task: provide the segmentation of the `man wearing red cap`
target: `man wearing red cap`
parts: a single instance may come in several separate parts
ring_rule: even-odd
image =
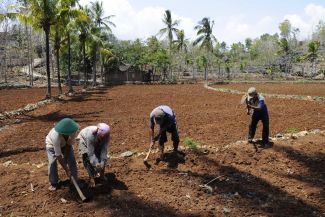
[[[95,186],[95,178],[100,177],[102,180],[105,179],[104,173],[107,160],[107,153],[108,145],[110,138],[110,126],[104,123],[100,123],[95,126],[89,126],[81,130],[77,138],[79,141],[79,153],[83,160],[83,163],[89,175],[90,179],[90,186],[93,187]]]

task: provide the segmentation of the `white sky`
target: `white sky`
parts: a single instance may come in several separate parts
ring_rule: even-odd
[[[209,17],[216,22],[213,31],[218,41],[225,41],[229,44],[234,42],[243,41],[248,37],[255,38],[264,33],[268,33],[273,34],[280,31],[278,29],[279,23],[285,19],[289,19],[293,26],[300,29],[300,40],[309,37],[320,19],[325,21],[325,0],[316,0],[312,2],[308,0],[219,0],[203,0],[199,1],[195,0],[103,0],[105,15],[116,15],[111,20],[116,24],[116,28],[112,28],[114,34],[120,39],[129,39],[133,40],[137,38],[145,39],[150,36],[158,34],[159,29],[164,27],[162,21],[165,9],[171,10],[173,20],[177,19],[180,20],[180,29],[184,29],[186,37],[194,41],[196,34],[193,28],[203,17]],[[79,0],[82,5],[89,4],[90,0]]]

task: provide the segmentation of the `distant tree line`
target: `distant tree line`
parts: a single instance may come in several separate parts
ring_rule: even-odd
[[[229,80],[234,73],[245,73],[254,72],[266,74],[272,79],[276,74],[290,75],[294,71],[292,66],[300,66],[299,76],[314,75],[325,71],[325,22],[320,20],[310,39],[298,41],[299,29],[293,26],[288,19],[279,24],[280,34],[271,35],[266,33],[255,39],[248,38],[243,42],[228,44],[217,40],[217,36],[213,35],[214,21],[207,17],[201,19],[194,28],[198,36],[192,41],[186,38],[184,30],[177,28],[182,20],[173,20],[171,11],[166,9],[162,20],[164,28],[157,30],[157,34],[143,40],[120,40],[113,35],[112,28],[116,27],[112,21],[113,15],[104,17],[103,3],[97,0],[84,7],[80,6],[77,0],[4,0],[0,5],[0,19],[1,33],[0,57],[1,77],[7,82],[7,72],[11,56],[19,57],[22,65],[28,65],[30,85],[33,85],[33,60],[38,57],[46,59],[46,73],[48,86],[47,97],[51,97],[51,82],[55,73],[60,93],[62,93],[61,81],[63,77],[69,87],[69,91],[73,92],[72,83],[77,82],[85,87],[90,85],[97,86],[99,77],[101,83],[105,83],[106,73],[118,69],[120,65],[128,64],[142,71],[152,70],[155,74],[159,74],[163,79],[176,80],[185,75],[196,77],[203,73],[203,78],[208,79],[212,74]],[[311,66],[309,72],[305,67],[307,63]]]

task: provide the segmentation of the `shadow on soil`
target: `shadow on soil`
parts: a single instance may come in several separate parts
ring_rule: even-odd
[[[311,184],[310,185],[319,187],[323,189],[319,194],[324,200],[325,196],[325,188],[324,190],[325,182],[325,177],[324,179],[325,173],[325,154],[320,152],[316,154],[310,155],[294,149],[290,147],[282,146],[277,145],[274,150],[280,152],[284,152],[289,159],[296,161],[302,164],[308,169],[308,173],[303,173],[300,171],[296,171],[291,174],[289,174],[281,173],[282,176],[285,176],[289,178],[298,180],[307,183]]]
[[[153,199],[155,201],[145,201],[141,199],[131,192],[124,192],[116,197],[112,197],[111,201],[108,202],[106,206],[112,210],[112,216],[131,217],[135,216],[158,217],[156,216],[165,217],[188,217],[193,216],[191,217],[198,216],[200,215],[195,215],[183,214],[173,208],[163,204],[159,202],[159,198]]]
[[[81,182],[83,186],[82,190],[85,195],[88,199],[87,201],[94,202],[98,208],[107,208],[110,210],[111,216],[128,217],[138,216],[155,217],[159,216],[164,217],[186,217],[190,216],[194,217],[198,217],[200,215],[185,215],[180,213],[176,210],[168,206],[161,204],[158,199],[153,198],[154,202],[150,201],[145,201],[136,196],[133,192],[129,192],[127,185],[123,182],[117,179],[113,173],[104,174],[108,180],[103,183],[98,184],[93,188],[89,188],[85,181],[83,179]],[[69,187],[70,191],[66,192],[66,195],[62,195],[65,199],[72,200],[82,202],[72,184],[68,181],[65,181],[59,184],[62,187]],[[120,190],[116,194],[112,194],[112,190]]]
[[[33,152],[37,152],[42,150],[46,150],[45,149],[43,146],[42,148],[38,147],[22,147],[12,150],[4,151],[0,151],[0,158],[7,157],[13,155],[21,154],[22,153]]]
[[[183,152],[178,151],[177,153],[172,152],[168,152],[164,154],[164,159],[163,161],[167,163],[167,167],[170,169],[175,169],[177,168],[179,164],[184,164],[185,162],[185,153]],[[156,163],[158,164],[159,162],[157,161]]]
[[[314,216],[322,213],[322,210],[318,207],[305,202],[301,199],[295,196],[290,194],[281,188],[273,185],[272,183],[262,178],[240,170],[230,165],[217,163],[217,161],[201,153],[192,153],[197,156],[193,160],[197,166],[204,165],[202,170],[209,170],[205,173],[191,172],[187,171],[188,175],[183,177],[189,179],[194,178],[199,180],[199,184],[203,185],[217,177],[221,179],[217,179],[209,184],[213,192],[206,195],[214,196],[222,199],[225,203],[229,203],[231,201],[236,204],[237,207],[248,215],[258,215],[285,216]],[[304,175],[311,179],[315,178],[316,174],[310,173]],[[180,171],[175,170],[172,174],[178,179]],[[321,168],[315,169],[315,171],[321,172]]]
[[[53,121],[57,122],[64,118],[71,118],[75,120],[79,120],[76,122],[80,123],[87,122],[92,122],[94,121],[93,118],[100,117],[99,114],[105,111],[103,110],[96,112],[85,112],[72,115],[67,115],[63,113],[60,112],[60,110],[57,111],[53,112],[43,115],[33,115],[25,114],[21,116],[19,124],[25,122],[33,121],[37,120],[45,122],[53,122]],[[88,117],[90,118],[88,119],[84,119]]]

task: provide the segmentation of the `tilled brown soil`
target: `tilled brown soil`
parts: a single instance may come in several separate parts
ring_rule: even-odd
[[[18,109],[23,107],[30,103],[35,103],[39,101],[44,99],[47,93],[47,88],[43,87],[39,87],[41,88],[32,88],[10,89],[6,89],[0,90],[0,113],[4,112],[5,111],[10,111]],[[56,96],[60,93],[59,92],[57,87],[52,87],[52,96]],[[64,94],[68,91],[68,87],[64,86],[63,89]],[[75,90],[80,90],[80,88],[78,87],[74,87]]]
[[[253,86],[257,88],[258,92],[266,93],[271,94],[285,94],[292,95],[313,96],[325,96],[325,83],[290,83],[286,82],[288,83],[236,83],[230,84],[214,85],[214,87],[221,88],[232,89],[241,91],[245,92],[249,89],[248,88]]]
[[[324,134],[311,135],[293,140],[275,141],[272,148],[255,150],[253,146],[241,143],[234,145],[229,144],[245,138],[249,119],[243,107],[239,105],[240,95],[221,93],[205,89],[200,85],[148,86],[137,86],[132,85],[98,89],[47,105],[27,114],[1,122],[0,135],[1,146],[0,157],[0,172],[1,178],[0,213],[5,216],[9,215],[58,216],[240,216],[325,216],[324,167],[325,159]],[[154,165],[156,154],[151,155],[149,159],[153,169],[147,171],[142,162],[142,157],[114,158],[109,161],[110,166],[107,171],[108,182],[91,191],[82,189],[92,195],[92,199],[87,203],[80,203],[74,190],[69,190],[69,184],[65,181],[57,192],[48,192],[47,163],[44,140],[47,133],[56,121],[64,117],[72,117],[83,127],[100,122],[108,122],[112,127],[112,140],[110,146],[110,153],[115,156],[125,151],[144,152],[148,147],[148,130],[149,114],[154,107],[161,104],[170,105],[176,112],[181,140],[190,137],[208,147],[207,150],[185,150],[185,159],[176,158],[167,153],[167,161]],[[268,98],[267,101],[270,112],[270,121],[271,137],[290,128],[302,129],[325,129],[325,103]],[[86,182],[87,176],[82,164],[78,158],[79,177]],[[217,177],[210,185],[213,192],[204,191],[199,186]],[[10,159],[14,164],[6,167],[2,164]],[[64,174],[60,170],[60,177],[65,180]],[[62,203],[60,198],[66,199],[68,203]]]

